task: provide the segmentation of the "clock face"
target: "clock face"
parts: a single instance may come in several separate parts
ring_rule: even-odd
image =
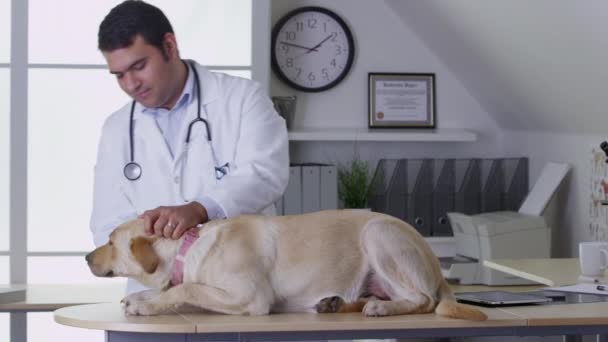
[[[354,43],[351,32],[343,20],[334,13],[326,9],[318,7],[304,7],[293,11],[284,16],[274,27],[272,35],[272,49],[271,53],[273,70],[282,81],[299,90],[315,92],[326,90],[338,84],[347,74],[353,62],[354,50]]]

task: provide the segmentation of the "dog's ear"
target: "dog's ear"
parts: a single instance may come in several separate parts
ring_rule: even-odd
[[[145,271],[150,274],[154,273],[156,270],[160,261],[152,246],[152,242],[151,239],[143,237],[137,237],[131,240],[130,248],[132,253],[135,258],[142,266]]]

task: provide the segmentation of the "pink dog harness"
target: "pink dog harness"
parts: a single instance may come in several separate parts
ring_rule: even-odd
[[[187,231],[184,235],[184,239],[181,245],[177,255],[175,259],[173,270],[171,276],[170,285],[174,286],[181,284],[183,281],[184,259],[187,252],[192,245],[199,237],[199,228],[192,228]]]

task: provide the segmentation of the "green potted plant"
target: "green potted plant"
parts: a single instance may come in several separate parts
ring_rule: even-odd
[[[369,173],[369,167],[368,162],[355,158],[346,166],[339,166],[338,171],[338,197],[343,204],[344,208],[367,208],[368,206],[367,200],[368,192],[371,181]]]

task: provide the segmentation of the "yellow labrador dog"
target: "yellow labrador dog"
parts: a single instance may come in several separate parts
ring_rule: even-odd
[[[391,216],[363,210],[337,210],[290,216],[246,216],[208,222],[197,232],[198,237],[184,256],[177,257],[185,237],[175,240],[145,236],[142,220],[134,220],[121,225],[112,232],[108,243],[96,249],[85,257],[91,270],[97,276],[120,276],[131,277],[154,289],[127,296],[122,302],[126,315],[152,315],[170,312],[185,306],[193,306],[210,311],[229,314],[260,315],[278,312],[336,312],[361,311],[368,316],[379,316],[434,312],[439,315],[470,320],[484,320],[488,317],[479,310],[456,302],[450,289],[441,274],[438,261],[422,236],[408,224]],[[176,259],[183,263],[183,282],[177,286],[170,283]]]

